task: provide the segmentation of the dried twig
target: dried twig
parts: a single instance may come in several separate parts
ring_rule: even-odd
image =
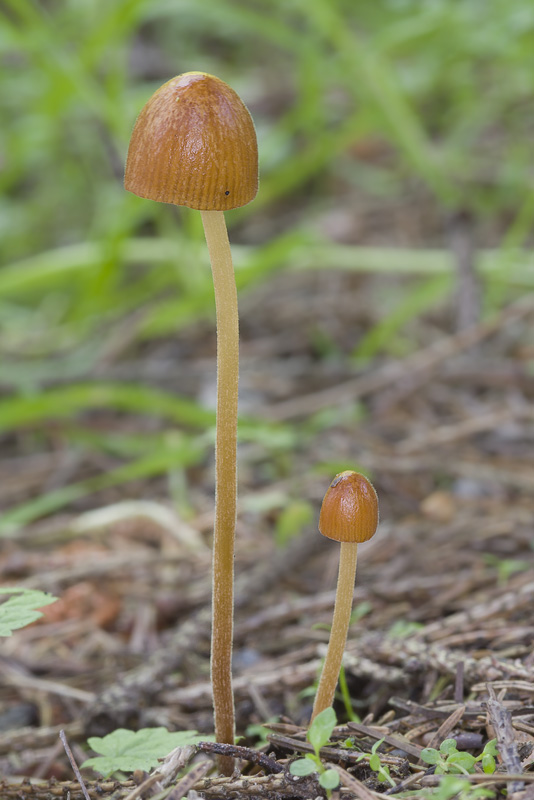
[[[185,775],[173,789],[171,793],[167,796],[166,800],[181,800],[205,775],[213,765],[210,761],[203,761],[193,767],[187,775]]]
[[[205,741],[198,744],[198,749],[204,752],[212,753],[229,757],[242,759],[260,766],[269,773],[280,773],[285,769],[272,758],[257,750],[243,746],[212,742]]]
[[[155,772],[148,776],[126,796],[125,800],[135,800],[153,787],[161,788],[159,785],[159,781],[161,777],[158,772]]]
[[[119,681],[106,688],[87,711],[88,716],[87,723],[91,732],[101,733],[126,722],[139,714],[144,705],[161,686],[167,676],[179,669],[188,653],[198,650],[200,642],[208,642],[211,610],[205,607],[193,614],[177,628],[172,637],[153,653],[147,663],[122,676]],[[322,546],[321,537],[299,537],[292,545],[272,559],[267,568],[261,563],[257,569],[250,570],[242,580],[236,582],[236,609],[253,605],[255,599],[272,584],[277,585],[283,575],[290,573],[313,555]]]
[[[370,790],[360,781],[349,773],[342,767],[338,764],[332,763],[326,763],[327,767],[335,770],[339,774],[342,784],[348,788],[360,800],[376,800],[376,795]]]
[[[430,741],[427,747],[434,748],[438,747],[443,740],[446,739],[462,718],[465,712],[466,708],[463,704],[451,713],[451,715],[442,723],[437,731]]]
[[[79,769],[74,758],[74,756],[69,745],[64,731],[60,729],[59,735],[69,761],[77,779],[83,793],[85,800],[90,800],[89,796]]]
[[[431,377],[436,367],[452,357],[472,347],[502,329],[505,325],[529,315],[534,309],[532,297],[525,297],[511,304],[493,319],[472,326],[454,335],[445,337],[401,361],[390,363],[370,374],[360,376],[337,386],[262,408],[260,412],[272,420],[281,421],[315,413],[323,408],[346,402],[354,403],[357,399],[395,387],[386,399],[381,398],[381,411],[421,387],[423,383]]]
[[[385,742],[395,748],[401,750],[416,759],[419,759],[423,748],[415,745],[403,737],[394,734],[390,734],[381,730],[376,730],[369,726],[353,722],[348,722],[347,726],[351,731],[355,731],[370,737],[375,740],[384,739]]]
[[[514,730],[512,725],[510,713],[508,711],[496,697],[494,687],[489,683],[487,689],[489,694],[489,698],[486,703],[490,720],[496,736],[499,752],[507,772],[512,773],[520,774],[522,770],[521,762],[517,749]],[[509,794],[521,791],[524,787],[524,782],[515,780],[509,786]]]

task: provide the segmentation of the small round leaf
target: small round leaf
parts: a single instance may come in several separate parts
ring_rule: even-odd
[[[497,756],[499,753],[497,745],[497,740],[492,738],[485,746],[483,752],[485,754],[489,754],[495,756]]]
[[[381,765],[380,758],[378,754],[375,753],[370,756],[369,760],[369,764],[370,768],[374,771],[378,771],[380,769]]]
[[[328,769],[319,776],[319,784],[325,789],[329,790],[334,789],[339,785],[340,781],[339,775],[336,770],[332,769]]]
[[[494,756],[490,753],[484,753],[482,760],[482,767],[485,774],[493,774],[496,769],[496,764]]]
[[[436,749],[432,748],[426,748],[421,751],[421,759],[426,763],[431,765],[435,764],[439,761],[440,757],[439,753]]]
[[[302,777],[307,776],[317,771],[317,766],[309,759],[305,758],[303,759],[299,759],[291,763],[290,768],[290,774]]]
[[[469,753],[465,752],[454,752],[447,758],[447,763],[463,769],[469,772],[474,771],[474,765],[476,762],[476,758]]]

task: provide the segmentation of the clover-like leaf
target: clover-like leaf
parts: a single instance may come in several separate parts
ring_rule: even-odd
[[[48,593],[36,590],[12,587],[0,588],[0,595],[14,595],[0,605],[0,636],[6,637],[11,635],[13,631],[28,625],[41,617],[42,613],[37,610],[56,601],[57,598]]]
[[[197,735],[197,731],[190,731],[170,732],[164,727],[142,729],[136,732],[124,729],[118,729],[104,737],[91,737],[88,741],[89,746],[100,755],[89,759],[83,763],[81,767],[90,767],[97,771],[104,777],[108,777],[115,771],[132,772],[139,769],[147,771],[157,766],[159,759],[164,758],[175,748],[181,746],[194,745],[201,741],[210,740],[214,737]]]

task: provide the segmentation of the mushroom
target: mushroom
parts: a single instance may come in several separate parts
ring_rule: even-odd
[[[236,464],[239,341],[237,295],[229,241],[223,212],[247,204],[255,197],[258,187],[258,156],[255,129],[249,112],[235,91],[218,78],[203,72],[188,72],[172,79],[157,90],[139,114],[131,138],[126,165],[125,188],[140,197],[200,209],[211,262],[215,293],[217,336],[216,484],[215,515],[213,550],[213,573],[211,671],[215,731],[218,742],[234,744],[234,704],[231,679],[232,640],[233,636],[234,552],[237,483]],[[227,758],[225,772],[231,772],[233,760]]]
[[[369,540],[375,534],[378,524],[378,499],[375,489],[365,476],[354,471],[348,470],[336,475],[325,495],[320,512],[319,529],[322,534],[341,543],[338,579],[334,611],[329,643],[313,707],[312,720],[322,711],[332,705],[342,663],[351,613],[356,569],[358,544]]]

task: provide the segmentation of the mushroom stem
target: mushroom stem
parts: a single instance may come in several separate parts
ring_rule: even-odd
[[[223,211],[201,211],[202,220],[211,263],[215,293],[217,334],[217,401],[216,424],[216,487],[213,553],[213,576],[211,662],[211,676],[213,691],[215,733],[217,742],[234,744],[235,727],[231,669],[233,631],[234,579],[234,547],[236,515],[237,476],[236,472],[239,344],[237,293],[229,241]],[[227,774],[233,771],[233,758],[220,758],[220,768]]]
[[[338,579],[334,612],[329,643],[316,695],[311,719],[313,720],[320,712],[332,705],[342,663],[346,642],[352,608],[357,559],[357,542],[341,542]]]

